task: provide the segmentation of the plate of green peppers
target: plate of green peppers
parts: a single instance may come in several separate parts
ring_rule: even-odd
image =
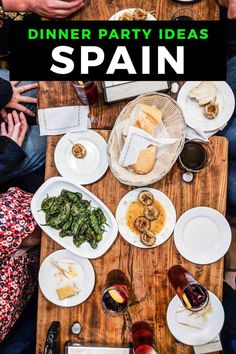
[[[48,180],[40,187],[32,198],[31,207],[32,212],[35,219],[44,232],[63,247],[68,250],[79,256],[92,259],[97,258],[104,254],[110,247],[116,238],[118,231],[118,227],[115,218],[105,204],[89,191],[85,188],[61,177],[53,177]]]

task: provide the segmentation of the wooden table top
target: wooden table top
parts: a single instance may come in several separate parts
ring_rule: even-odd
[[[189,354],[194,352],[192,348],[176,342],[168,330],[166,323],[166,312],[168,303],[175,294],[167,279],[167,269],[174,264],[182,264],[187,267],[200,282],[204,284],[218,296],[222,297],[223,259],[208,266],[197,266],[184,260],[176,250],[172,237],[164,244],[154,249],[146,250],[137,248],[130,245],[119,235],[115,242],[106,254],[98,259],[92,261],[96,276],[96,283],[94,291],[88,300],[75,308],[61,308],[51,304],[39,290],[37,336],[37,354],[43,354],[47,331],[52,321],[59,320],[61,324],[60,347],[60,354],[64,353],[63,349],[66,341],[77,341],[77,337],[71,334],[70,329],[72,324],[78,320],[81,324],[83,329],[78,341],[120,345],[130,341],[126,320],[122,317],[115,318],[105,314],[101,308],[100,297],[107,274],[111,269],[119,268],[125,272],[135,290],[135,294],[139,303],[129,309],[133,321],[140,319],[149,321],[154,327],[160,354]],[[169,174],[153,186],[166,194],[174,203],[178,217],[187,210],[196,206],[210,206],[224,214],[226,210],[227,164],[228,145],[226,139],[219,137],[213,137],[210,143],[214,154],[210,166],[197,175],[192,185],[182,182],[180,165],[176,164]],[[175,3],[170,0],[97,0],[92,0],[91,5],[72,17],[71,20],[106,20],[113,14],[122,9],[132,7],[140,7],[148,11],[154,10],[155,18],[163,20],[170,20],[174,12],[185,5]],[[70,82],[61,82],[40,82],[39,108],[66,106],[78,104],[78,99]],[[98,182],[86,187],[102,200],[110,209],[114,213],[121,198],[131,189],[119,183],[109,169],[105,176]],[[105,104],[101,95],[97,106],[91,109],[92,125],[107,140],[115,121],[119,113],[127,102],[124,101],[112,104]],[[204,0],[191,6],[199,18],[206,20],[217,20],[219,16],[219,10],[215,0]],[[60,137],[48,137],[46,172],[46,179],[58,175],[53,159],[55,147]],[[41,262],[50,254],[61,247],[43,233],[41,247]]]
[[[72,308],[64,308],[58,307],[49,302],[39,290],[38,311],[37,346],[37,354],[43,354],[46,335],[48,329],[52,321],[59,320],[61,324],[60,349],[62,354],[65,342],[69,341],[76,342],[78,338],[70,333],[71,325],[78,320],[83,328],[79,341],[119,345],[129,343],[129,335],[126,320],[122,317],[114,318],[104,313],[100,303],[100,298],[107,274],[111,269],[118,268],[125,272],[134,289],[137,300],[141,302],[129,309],[133,321],[142,319],[150,322],[154,328],[160,354],[188,354],[193,353],[192,347],[177,343],[167,328],[166,319],[166,311],[169,302],[175,294],[167,279],[167,269],[174,264],[182,264],[203,284],[221,299],[222,293],[223,267],[223,259],[207,266],[197,266],[183,259],[176,250],[172,237],[166,242],[157,248],[148,250],[137,248],[128,244],[119,234],[117,239],[106,254],[92,262],[96,275],[96,283],[95,288],[89,299],[79,306]],[[190,208],[198,206],[208,206],[216,209],[224,214],[226,210],[227,166],[228,143],[224,137],[213,137],[210,143],[213,153],[211,164],[203,171],[197,174],[192,184],[187,184],[182,181],[182,170],[177,163],[168,175],[153,186],[165,193],[173,202],[176,208],[177,217]],[[114,214],[119,201],[131,188],[120,184],[108,169],[105,176],[98,182],[86,187],[105,203]],[[48,143],[46,168],[46,179],[58,175],[53,158],[55,147],[60,137],[50,137]],[[41,262],[50,254],[61,247],[43,233],[41,245]],[[100,130],[98,131],[106,140],[109,135],[109,131]]]

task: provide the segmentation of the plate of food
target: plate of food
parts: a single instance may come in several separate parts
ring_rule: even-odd
[[[223,326],[224,322],[224,312],[223,307],[220,301],[214,294],[209,291],[209,303],[206,308],[200,311],[194,313],[184,308],[181,301],[177,295],[173,298],[168,307],[167,312],[167,323],[170,331],[177,340],[182,343],[193,346],[201,345],[205,344],[209,342],[217,336],[220,332]]]
[[[89,184],[94,182],[101,178],[105,173],[108,167],[107,154],[106,155],[107,144],[101,135],[91,130],[85,130],[66,134],[61,138],[56,147],[54,157],[57,169],[62,176],[79,184]]]
[[[206,132],[216,130],[220,128],[226,124],[232,116],[235,106],[235,100],[234,95],[229,85],[223,81],[203,81],[199,82],[193,81],[188,81],[183,85],[178,94],[177,101],[184,113],[184,115],[187,125],[194,129],[198,126],[201,130]]]
[[[197,207],[189,210],[183,214],[181,216],[177,221],[174,233],[174,241],[177,249],[182,256],[191,262],[198,264],[209,264],[214,262],[223,257],[229,248],[231,243],[232,233],[229,223],[223,215],[215,209],[207,207]]]
[[[106,205],[84,187],[75,184],[61,177],[53,177],[45,182],[37,191],[32,198],[31,207],[32,212],[35,219],[44,232],[60,245],[76,255],[87,258],[97,258],[104,254],[112,245],[117,235],[118,231],[116,220]]]
[[[151,11],[149,12],[144,10],[140,8],[127,8],[129,9],[124,9],[114,14],[109,20],[112,21],[118,21],[116,20],[123,21],[146,21],[144,20],[151,21],[156,21],[156,18],[151,14],[155,11]]]
[[[124,184],[140,187],[152,184],[164,177],[171,169],[181,152],[184,145],[186,133],[186,124],[181,109],[172,98],[167,95],[160,93],[148,93],[137,98],[126,105],[119,115],[111,133],[108,143],[108,162],[112,172],[119,181]]]
[[[85,301],[90,295],[93,290],[95,283],[95,275],[94,270],[89,260],[75,255],[66,250],[59,250],[49,255],[42,263],[39,272],[39,285],[42,292],[47,299],[56,305],[64,307],[70,307],[78,305]]]
[[[174,205],[166,195],[158,190],[151,188],[138,188],[126,194],[121,200],[116,211],[116,218],[120,233],[127,242],[137,247],[144,248],[152,248],[160,245],[166,241],[171,235],[174,229],[176,221],[176,213]]]

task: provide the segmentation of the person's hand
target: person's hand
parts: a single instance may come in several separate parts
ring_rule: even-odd
[[[38,83],[34,83],[21,86],[17,87],[17,84],[20,82],[15,81],[11,81],[11,84],[13,92],[11,100],[8,103],[5,107],[20,111],[33,117],[35,116],[35,113],[33,112],[22,104],[23,103],[30,103],[37,104],[37,98],[26,96],[24,96],[21,94],[32,89],[38,88]],[[6,111],[4,108],[1,112],[3,119],[6,120],[6,115],[7,117]]]
[[[5,122],[1,123],[1,135],[4,136],[8,137],[11,139],[21,147],[23,144],[28,127],[27,121],[24,114],[22,112],[19,114],[15,111],[11,112],[13,113],[8,114],[7,119],[7,128]]]
[[[50,18],[61,19],[69,16],[80,9],[84,5],[83,0],[3,0],[2,3],[5,11],[14,11],[33,12],[43,17]]]
[[[222,7],[227,7],[228,9],[227,15],[229,19],[236,19],[236,0],[219,0],[220,5],[224,6]]]

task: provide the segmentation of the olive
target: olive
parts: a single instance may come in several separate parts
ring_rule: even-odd
[[[157,219],[159,215],[159,211],[155,207],[151,206],[146,206],[144,210],[144,214],[145,218],[151,221]]]
[[[138,199],[143,205],[148,206],[152,204],[154,200],[154,198],[151,192],[147,191],[143,191],[139,193]]]
[[[141,234],[140,239],[143,244],[147,246],[151,246],[155,244],[156,239],[155,235],[151,232],[150,231],[146,231]]]
[[[137,217],[135,220],[134,225],[138,230],[142,232],[147,231],[149,230],[150,226],[150,222],[145,217],[141,216],[142,217]]]

